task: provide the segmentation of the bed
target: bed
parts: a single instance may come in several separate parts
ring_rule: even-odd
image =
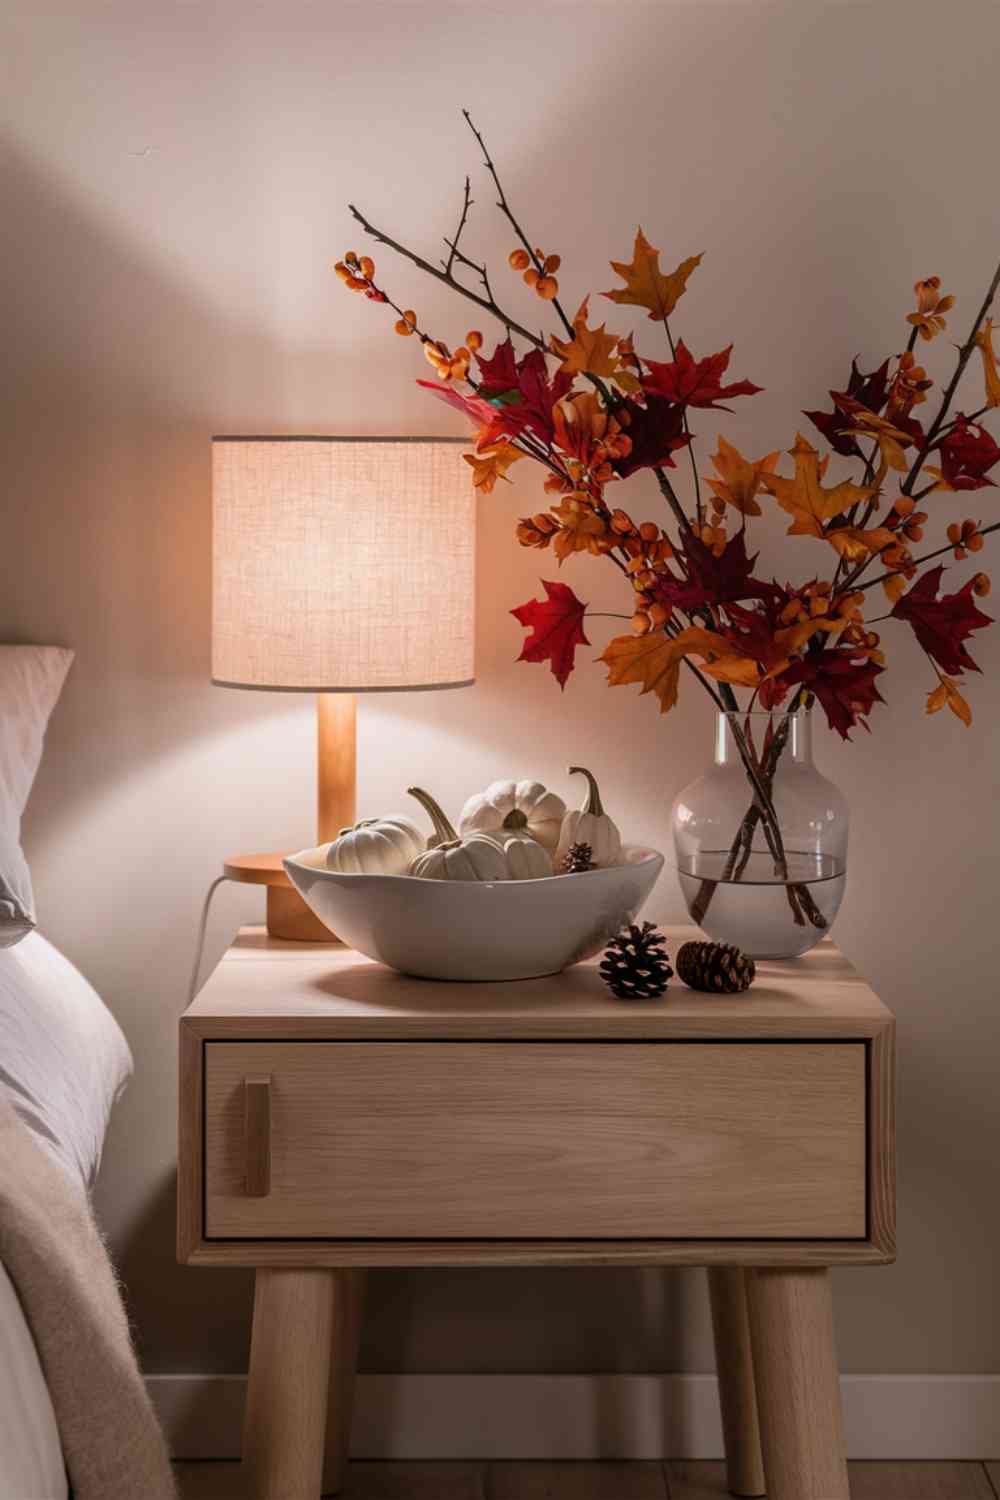
[[[99,1500],[99,1496],[159,1500],[174,1493],[165,1446],[153,1416],[133,1352],[122,1299],[89,1203],[112,1110],[132,1072],[132,1053],[113,1015],[81,973],[39,930],[28,864],[20,844],[20,822],[42,753],[45,728],[73,658],[62,648],[0,646],[0,1500]]]

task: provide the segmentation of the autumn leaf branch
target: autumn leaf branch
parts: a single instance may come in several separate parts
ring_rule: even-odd
[[[966,342],[959,348],[959,357],[952,378],[944,392],[938,412],[926,434],[910,470],[901,486],[902,494],[911,496],[913,485],[926,459],[933,447],[947,415],[956,391],[969,360],[976,348],[976,336],[993,303],[1000,284],[1000,263],[995,272]]]

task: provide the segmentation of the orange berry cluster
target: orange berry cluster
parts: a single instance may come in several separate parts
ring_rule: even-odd
[[[979,533],[977,522],[968,519],[960,523],[951,523],[947,528],[947,536],[953,547],[954,557],[958,560],[962,560],[966,557],[968,552],[978,552],[984,546],[984,539]]]
[[[426,339],[423,346],[425,356],[443,382],[466,379],[471,361],[473,352],[482,347],[482,334],[476,330],[470,330],[466,336],[466,344],[459,346],[453,353],[443,341]]]
[[[915,510],[915,503],[911,497],[900,496],[894,503],[887,519],[887,526],[894,527],[899,526],[900,534],[914,542],[919,542],[924,537],[924,524],[928,518],[928,513]]]
[[[662,627],[670,617],[671,609],[654,595],[659,578],[669,571],[668,562],[675,552],[667,536],[657,524],[647,521],[637,526],[625,510],[618,508],[611,513],[610,527],[616,542],[629,557],[626,567],[633,586],[635,611],[630,622],[634,632],[641,635]]]
[[[369,299],[384,302],[388,299],[374,284],[375,266],[370,256],[358,257],[354,251],[348,251],[343,259],[335,264],[335,272],[345,285],[352,291],[363,291]]]
[[[856,623],[862,621],[861,607],[864,602],[864,593],[859,591],[843,595],[834,601],[832,595],[832,584],[827,581],[816,581],[803,588],[786,603],[779,617],[782,624],[790,625],[809,619],[829,618],[834,619],[846,619]]]
[[[513,270],[522,272],[524,282],[530,287],[544,300],[553,300],[558,294],[558,283],[554,274],[561,266],[561,256],[554,254],[546,256],[540,248],[536,247],[535,256],[542,269],[540,271],[533,265],[528,251],[522,248],[517,248],[511,251],[508,257],[508,264]]]

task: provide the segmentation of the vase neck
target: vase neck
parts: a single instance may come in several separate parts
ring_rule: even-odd
[[[812,765],[812,715],[806,709],[789,714],[760,712],[742,713],[719,712],[717,716],[715,744],[715,763],[720,766],[734,766],[745,768],[745,754],[751,755],[756,764],[760,765],[776,737],[782,740],[781,764]]]

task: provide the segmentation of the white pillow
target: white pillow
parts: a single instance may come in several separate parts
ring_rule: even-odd
[[[38,932],[32,932],[16,945],[0,951],[0,1091],[43,1145],[84,1189],[92,1187],[97,1174],[111,1111],[132,1071],[132,1056],[121,1029],[94,989],[72,964]]]
[[[20,842],[21,819],[40,763],[46,725],[59,696],[73,658],[73,652],[62,647],[0,646],[0,948],[10,946],[22,939],[35,925],[34,899],[28,866]]]

